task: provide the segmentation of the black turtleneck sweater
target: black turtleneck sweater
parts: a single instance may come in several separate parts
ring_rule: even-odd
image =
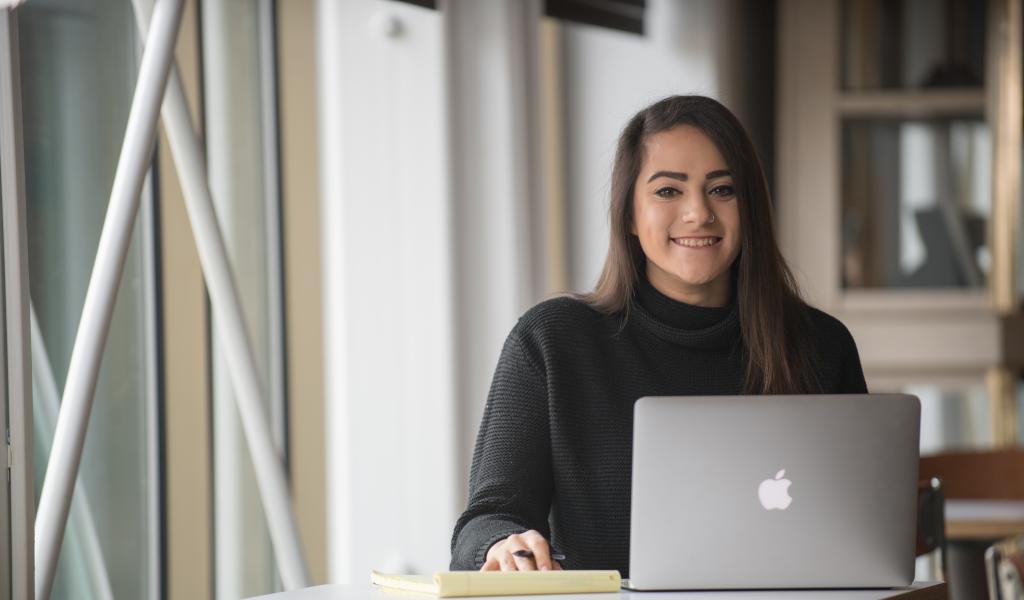
[[[456,524],[452,541],[452,570],[480,569],[490,545],[512,534],[535,528],[568,557],[562,565],[570,569],[615,569],[628,578],[633,404],[639,397],[665,395],[724,395],[741,393],[744,369],[736,302],[725,308],[702,308],[681,303],[664,296],[642,278],[628,317],[601,314],[577,299],[562,297],[542,302],[521,317],[504,344],[482,418],[471,468],[468,505]],[[817,376],[823,393],[866,393],[866,387],[855,343],[847,329],[831,316],[811,308],[810,322]]]

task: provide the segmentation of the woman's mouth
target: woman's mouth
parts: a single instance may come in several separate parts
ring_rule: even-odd
[[[712,246],[718,244],[722,239],[721,237],[713,236],[709,236],[705,237],[692,237],[670,238],[673,243],[679,246],[690,248],[702,248]]]

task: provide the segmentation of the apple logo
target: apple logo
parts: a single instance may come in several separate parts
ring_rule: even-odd
[[[760,485],[758,491],[758,497],[763,507],[768,510],[784,510],[791,504],[792,499],[787,491],[792,482],[788,479],[784,479],[785,473],[785,468],[776,474],[774,479],[766,479]]]

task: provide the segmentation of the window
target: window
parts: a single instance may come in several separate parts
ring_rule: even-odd
[[[136,27],[129,3],[113,0],[57,0],[27,4],[19,10],[29,274],[33,317],[34,464],[37,493],[42,485],[56,416],[120,150],[138,66]],[[106,346],[73,501],[53,589],[52,598],[157,598],[160,591],[159,458],[155,277],[156,264],[152,196],[147,185],[123,276]]]
[[[245,319],[260,372],[266,412],[280,456],[284,456],[286,419],[284,391],[283,314],[281,289],[280,193],[278,181],[276,110],[276,86],[273,51],[274,15],[270,1],[248,2],[208,2],[202,4],[203,60],[207,151],[210,186],[239,289]],[[217,323],[213,321],[213,417],[215,590],[217,599],[245,597],[279,590],[281,585],[269,533],[247,443],[236,406],[232,382],[217,333]]]

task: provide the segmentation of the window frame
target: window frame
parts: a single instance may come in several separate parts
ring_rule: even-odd
[[[9,582],[11,588],[0,593],[9,593],[11,598],[26,598],[34,596],[34,486],[32,470],[32,414],[31,363],[29,345],[28,270],[26,244],[25,200],[21,116],[17,10],[2,10],[0,14],[0,142],[0,191],[3,256],[3,314],[1,318],[4,335],[1,353],[6,421],[8,483],[2,496],[0,516],[7,521],[3,527],[7,536],[0,557],[0,579]]]

